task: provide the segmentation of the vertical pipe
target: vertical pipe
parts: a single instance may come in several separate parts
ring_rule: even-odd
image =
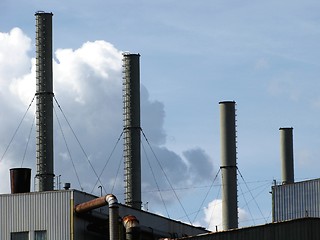
[[[141,129],[140,124],[140,62],[139,64],[140,54],[131,54],[125,53],[123,56],[123,70],[124,74],[123,81],[124,79],[123,86],[124,122],[124,161],[125,201],[126,205],[130,206],[137,209],[141,209],[141,166],[140,133]]]
[[[117,199],[114,195],[110,194],[109,193],[106,197],[106,202],[108,203],[109,209],[109,240],[119,240],[119,208]]]
[[[119,206],[117,198],[112,194],[108,194],[108,195],[98,198],[94,199],[90,201],[79,204],[75,206],[74,211],[79,214],[88,212],[94,209],[96,209],[104,206],[108,204],[109,210],[109,240],[119,240]]]
[[[123,218],[123,224],[125,228],[126,232],[126,239],[124,240],[140,240],[140,227],[139,222],[136,217],[131,215],[128,215]]]
[[[220,118],[221,140],[221,163],[222,191],[222,224],[224,230],[238,228],[238,222],[237,181],[236,144],[236,136],[235,101],[226,101],[224,102],[220,102]]]
[[[293,129],[292,127],[290,128],[280,128],[280,151],[282,166],[282,184],[294,183],[294,172],[293,141]]]
[[[37,169],[36,177],[38,181],[38,191],[48,191],[53,190],[54,177],[53,166],[53,84],[52,61],[52,13],[38,12],[35,14],[36,18],[36,147]]]

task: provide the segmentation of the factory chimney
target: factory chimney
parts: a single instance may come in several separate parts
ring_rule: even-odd
[[[38,191],[48,191],[53,190],[54,186],[53,157],[53,84],[52,61],[52,13],[38,12],[35,13],[36,21],[36,148],[37,170],[36,178],[38,182]]]
[[[141,156],[140,141],[141,137],[140,116],[140,62],[139,64],[140,54],[123,53],[123,86],[124,122],[124,165],[125,197],[125,204],[137,209],[141,209]]]
[[[235,101],[225,101],[219,103],[220,107],[221,149],[221,166],[220,166],[222,181],[222,220],[223,230],[226,230],[238,228],[238,222],[237,181],[237,174],[236,151],[236,130],[235,107]]]
[[[285,184],[294,183],[294,172],[293,141],[293,128],[291,127],[289,128],[280,128],[280,151],[282,166],[282,184]]]

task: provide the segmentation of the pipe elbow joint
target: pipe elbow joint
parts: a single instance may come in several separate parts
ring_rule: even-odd
[[[108,204],[109,207],[118,207],[118,201],[115,195],[111,194],[107,194],[109,195],[106,195],[105,199]]]

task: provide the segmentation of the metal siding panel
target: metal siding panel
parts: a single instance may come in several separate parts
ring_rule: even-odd
[[[0,218],[1,228],[0,235],[2,240],[10,239],[10,232],[30,231],[41,230],[47,230],[48,240],[53,240],[57,239],[62,240],[69,240],[70,232],[70,203],[71,191],[60,191],[58,192],[51,192],[31,193],[8,195],[1,195],[0,198],[1,214]]]
[[[274,198],[273,209],[274,214],[273,219],[275,222],[288,220],[298,218],[302,218],[307,216],[312,217],[320,217],[320,211],[319,207],[320,203],[320,179],[314,179],[316,180],[305,181],[292,184],[281,185],[273,187]]]

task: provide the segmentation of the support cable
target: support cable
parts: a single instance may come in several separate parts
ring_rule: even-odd
[[[121,158],[119,162],[117,171],[115,179],[112,187],[111,191],[112,195],[116,184],[116,183],[120,170],[120,168],[122,164],[122,160],[124,155],[122,154]]]
[[[213,207],[213,209],[212,209],[210,218],[207,228],[208,230],[210,226],[210,224],[213,218],[213,214],[216,206],[218,205],[216,203]],[[218,193],[217,191],[216,199],[219,199],[220,194],[221,190],[221,184],[219,187]],[[222,222],[220,222],[219,224],[221,227],[222,223]],[[217,224],[216,229],[218,226]],[[222,200],[221,203],[222,205]]]
[[[105,192],[107,192],[99,177],[92,164],[88,156],[79,140],[66,116],[63,111],[57,100],[55,96],[54,95],[54,99],[66,121],[73,134],[73,135],[78,143],[85,157],[91,168]]]
[[[245,184],[245,185],[249,191],[251,196],[255,203],[261,215],[267,224],[267,220],[264,216],[261,210],[261,209],[258,204],[255,198],[250,190],[239,169],[237,167],[237,170],[239,174],[243,180]]]
[[[269,186],[270,186],[270,181],[266,182],[265,183],[255,187],[249,190],[253,191],[261,188],[264,187],[263,190],[262,190],[257,194],[254,196],[256,197],[262,193],[263,193],[264,190]],[[255,181],[257,182],[250,182],[253,183],[259,183],[259,181]],[[245,194],[249,192],[250,191],[246,191],[246,192],[243,193]],[[247,184],[249,183],[248,181]]]
[[[65,145],[70,159],[75,173],[77,179],[80,187],[83,192],[83,188],[81,184],[80,179],[75,166],[70,150],[66,140],[65,135],[62,129],[62,127],[60,121],[56,112],[56,109],[53,107],[56,118],[60,129],[60,131],[64,140]]]
[[[35,94],[34,96],[31,101],[31,102],[28,107],[16,129],[4,152],[0,160],[0,162],[2,161],[10,146],[18,131],[21,125],[29,110],[35,98]]]
[[[214,183],[216,180],[220,172],[220,167],[214,179],[211,184],[209,189],[206,194],[201,204],[200,205],[200,206],[193,221],[194,223],[196,219],[203,206],[203,205],[209,194],[209,193],[211,190],[214,184]]]
[[[190,224],[192,225],[192,223],[188,215],[179,198],[170,181],[160,162],[155,153],[145,134],[141,128],[141,131],[153,154],[157,162],[165,177],[173,192],[186,216]]]
[[[35,118],[33,118],[33,120],[29,133],[26,146],[23,157],[21,165],[21,169],[22,168],[26,155],[27,151],[31,136],[33,128],[35,122]]]
[[[254,225],[256,225],[255,221],[252,214],[251,209],[250,210],[249,205],[244,193],[242,189],[241,185],[238,185],[239,187],[245,202],[246,203],[245,206],[247,206],[248,210]]]
[[[148,163],[149,167],[153,177],[159,193],[161,200],[162,201],[166,212],[169,219],[170,219],[170,216],[166,205],[161,192],[159,185],[157,181],[153,170],[151,166],[151,164],[147,155],[146,152],[143,142],[141,142],[142,147]]]
[[[100,180],[102,175],[110,160],[115,150],[118,145],[118,143],[119,143],[124,132],[122,131],[110,154],[98,178],[95,184],[94,185],[93,189],[92,190],[91,192],[92,194],[96,186]]]

